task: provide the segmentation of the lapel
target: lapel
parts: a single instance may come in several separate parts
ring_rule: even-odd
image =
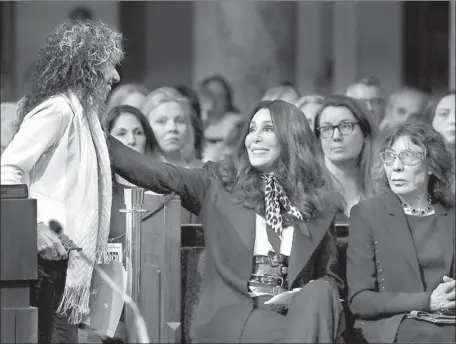
[[[391,192],[386,195],[385,204],[388,213],[386,217],[384,217],[384,224],[391,236],[391,241],[397,244],[399,251],[405,255],[411,267],[421,284],[423,283],[416,250],[412,234],[409,228],[405,213],[404,213],[402,205],[396,195]]]
[[[248,281],[251,275],[253,266],[253,254],[255,238],[255,214],[254,210],[246,208],[233,199],[232,195],[224,191],[220,192],[216,192],[210,202],[212,207],[208,208],[209,212],[203,216],[213,219],[207,224],[217,223],[221,224],[214,229],[205,231],[205,239],[211,240],[214,244],[213,252],[212,252],[220,273],[229,280],[236,279],[239,281]]]
[[[295,227],[288,271],[288,285],[291,287],[299,274],[306,266],[318,246],[328,231],[332,222],[334,221],[335,215],[334,211],[327,210],[322,212],[319,216],[308,223],[304,222],[297,222],[297,229]]]
[[[444,254],[445,270],[451,275],[451,269],[452,263],[454,256],[455,234],[455,215],[454,208],[449,209],[445,209],[442,205],[436,203],[435,208],[437,226],[437,230],[440,235],[441,246],[443,249]]]

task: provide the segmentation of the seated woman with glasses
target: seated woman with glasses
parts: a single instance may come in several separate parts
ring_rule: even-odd
[[[385,188],[385,193],[358,204],[352,209],[347,257],[347,275],[350,308],[355,317],[355,328],[359,329],[366,340],[373,343],[432,343],[454,342],[456,323],[444,325],[413,319],[409,313],[413,311],[422,311],[432,313],[455,311],[455,220],[454,197],[450,191],[454,176],[454,162],[445,145],[444,138],[427,124],[416,123],[399,125],[386,139],[380,156],[382,163],[378,174]]]
[[[341,212],[339,218],[343,223],[350,214],[350,209],[360,201],[373,195],[374,187],[372,169],[377,133],[371,122],[369,117],[357,101],[351,97],[340,95],[333,95],[326,98],[316,115],[314,125],[314,131],[323,151],[326,166],[332,175],[336,189],[341,195]]]
[[[260,102],[248,118],[233,158],[216,163],[208,162],[201,168],[182,168],[156,160],[148,159],[111,138],[110,144],[113,168],[124,178],[135,184],[159,193],[175,192],[180,195],[183,206],[200,217],[203,226],[206,251],[202,287],[197,310],[193,319],[194,341],[201,342],[271,343],[276,342],[293,343],[331,343],[340,337],[343,326],[343,310],[338,294],[343,284],[336,272],[337,263],[333,229],[335,211],[331,209],[328,199],[333,197],[324,192],[331,181],[320,161],[321,152],[306,118],[298,108],[283,100]],[[296,292],[288,309],[277,308],[266,303],[272,296],[297,288],[303,288]]]

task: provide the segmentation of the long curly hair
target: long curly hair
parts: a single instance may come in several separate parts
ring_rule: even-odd
[[[74,91],[85,108],[89,105],[101,115],[100,107],[104,106],[106,93],[102,90],[105,85],[104,76],[102,70],[107,66],[115,66],[123,60],[124,54],[121,43],[122,35],[105,24],[97,20],[67,20],[57,28],[47,37],[45,47],[40,50],[39,57],[36,63],[32,77],[32,89],[21,101],[16,125],[19,127],[27,113],[46,100],[56,95],[70,91]]]
[[[421,122],[414,122],[401,125],[394,129],[386,138],[381,148],[381,152],[392,146],[400,137],[408,137],[412,143],[420,147],[425,153],[427,163],[432,173],[429,179],[428,190],[432,203],[439,203],[445,206],[453,206],[455,202],[452,191],[454,187],[455,177],[455,166],[454,159],[446,147],[444,137],[431,126]],[[388,179],[384,167],[382,163],[377,163],[378,168],[377,175],[380,182],[381,191],[385,192],[390,190]]]
[[[245,145],[245,139],[249,131],[249,125],[254,115],[261,109],[269,110],[273,124],[275,133],[280,144],[281,150],[275,174],[277,179],[284,189],[292,204],[300,210],[304,218],[309,220],[315,217],[321,210],[329,208],[333,205],[330,199],[334,197],[331,193],[332,188],[329,174],[324,165],[321,149],[305,116],[297,107],[290,103],[280,100],[273,101],[261,101],[254,109],[247,120],[242,130],[242,134],[233,157],[217,164],[216,172],[226,190],[234,195],[236,199],[246,207],[254,210],[260,214],[264,214],[264,192],[262,187],[261,172],[251,165]],[[283,214],[285,223],[292,223],[293,219],[287,214]]]

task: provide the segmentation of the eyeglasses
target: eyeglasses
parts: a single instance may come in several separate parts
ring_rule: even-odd
[[[398,157],[402,164],[410,166],[418,164],[424,158],[424,154],[422,153],[410,151],[404,151],[398,154],[393,153],[395,152],[388,151],[384,151],[380,153],[380,156],[382,160],[385,165],[393,165],[396,160]]]
[[[358,124],[358,122],[352,122],[346,121],[334,126],[332,125],[327,125],[319,127],[318,129],[322,138],[328,138],[332,137],[336,128],[339,130],[340,134],[344,135],[348,135],[352,133],[356,124]]]

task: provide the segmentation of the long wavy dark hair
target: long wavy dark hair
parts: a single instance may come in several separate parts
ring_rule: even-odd
[[[381,147],[382,151],[390,147],[401,137],[408,137],[412,143],[420,147],[425,153],[427,164],[432,173],[429,179],[428,190],[432,203],[439,203],[446,207],[450,206],[454,206],[455,200],[452,191],[454,187],[455,177],[455,166],[454,159],[446,147],[445,140],[442,135],[435,130],[432,126],[421,122],[414,122],[400,125],[387,136]],[[378,163],[379,168],[377,175],[380,182],[381,191],[385,192],[390,190],[388,179],[382,163]]]
[[[330,106],[337,107],[344,107],[350,110],[358,123],[359,126],[364,137],[364,145],[359,155],[357,163],[358,168],[357,183],[364,198],[366,198],[374,195],[375,191],[375,176],[373,171],[377,154],[379,150],[379,144],[378,131],[373,124],[367,113],[363,109],[362,105],[356,99],[343,95],[331,95],[326,98],[315,117],[314,126],[314,130],[320,145],[320,132],[319,128],[321,115],[325,108]]]
[[[97,20],[67,20],[46,38],[46,46],[41,50],[32,75],[32,89],[22,100],[20,104],[16,126],[19,127],[27,113],[46,100],[56,95],[74,90],[85,109],[88,104],[94,110],[101,114],[105,99],[100,89],[105,83],[104,76],[102,71],[105,66],[119,64],[124,56],[121,43],[122,35],[105,24]]]
[[[294,105],[281,100],[263,101],[258,104],[251,113],[242,130],[242,134],[233,157],[218,164],[216,171],[225,189],[233,194],[238,201],[248,208],[253,209],[260,214],[264,214],[264,194],[262,186],[261,172],[251,165],[245,145],[245,139],[248,133],[250,123],[254,115],[261,109],[269,110],[273,124],[275,133],[280,144],[281,150],[275,174],[277,179],[284,189],[291,202],[300,210],[305,219],[311,220],[322,210],[331,207],[331,183],[329,175],[324,165],[321,149],[307,120],[303,113]],[[292,223],[293,219],[284,213],[284,223]]]

